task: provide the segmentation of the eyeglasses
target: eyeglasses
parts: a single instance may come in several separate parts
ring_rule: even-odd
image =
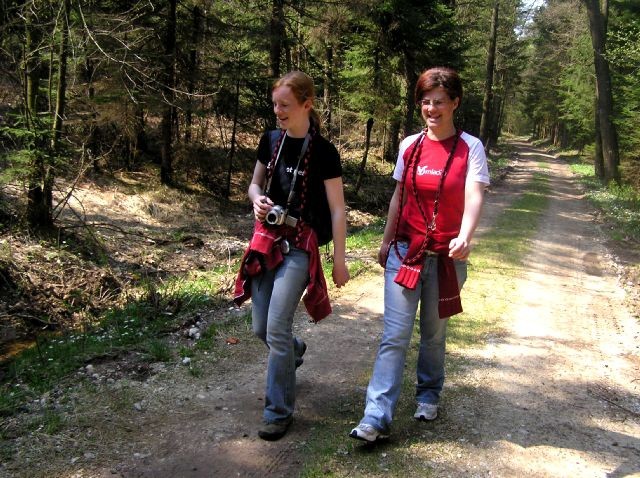
[[[418,104],[421,106],[428,106],[430,105],[436,108],[441,108],[444,104],[449,103],[449,100],[437,99],[427,99],[425,98],[420,100],[419,99]]]

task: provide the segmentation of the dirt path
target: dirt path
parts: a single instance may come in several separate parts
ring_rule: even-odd
[[[297,397],[295,421],[286,437],[277,442],[265,442],[257,437],[257,428],[261,421],[266,360],[266,351],[261,343],[256,343],[241,360],[220,369],[208,369],[206,384],[197,391],[179,384],[174,388],[197,398],[189,404],[190,414],[166,422],[149,424],[147,439],[137,445],[139,461],[104,470],[100,476],[149,477],[231,477],[297,476],[302,466],[302,451],[313,430],[314,424],[326,419],[335,419],[329,414],[333,399],[352,392],[357,376],[371,365],[378,341],[382,308],[381,296],[382,277],[352,280],[334,305],[334,314],[317,325],[309,323],[301,308],[294,324],[295,333],[304,337],[308,347],[304,363],[297,372]]]
[[[640,475],[640,329],[637,322],[623,306],[622,292],[612,272],[609,256],[593,223],[591,214],[565,164],[520,145],[520,157],[528,163],[526,169],[536,169],[525,159],[546,161],[550,169],[550,203],[526,261],[526,275],[520,279],[509,311],[507,334],[482,349],[464,351],[479,364],[466,380],[480,388],[472,419],[465,423],[477,432],[464,448],[463,453],[474,466],[472,476],[535,476],[624,477]],[[444,466],[453,476],[461,476],[460,463]]]
[[[417,424],[431,457],[425,465],[437,476],[468,477],[619,477],[640,476],[640,326],[623,304],[622,292],[611,269],[611,260],[589,210],[566,165],[521,143],[517,147],[517,164],[507,181],[490,191],[479,233],[489,228],[498,214],[518,196],[541,162],[546,162],[552,196],[510,306],[504,317],[507,331],[481,347],[463,350],[469,364],[446,384],[441,418],[430,424]],[[130,394],[138,412],[126,403],[121,412],[87,424],[96,442],[90,452],[73,460],[64,477],[228,477],[297,476],[305,463],[305,447],[320,422],[344,423],[343,438],[351,446],[347,433],[361,402],[335,416],[340,397],[364,397],[363,383],[370,372],[381,333],[382,273],[372,278],[355,278],[336,297],[333,315],[317,325],[308,324],[301,309],[295,324],[296,332],[304,337],[309,347],[298,376],[296,419],[289,433],[279,442],[263,442],[255,433],[261,417],[266,357],[263,344],[247,338],[214,365],[202,367],[202,375],[196,379],[177,366],[165,367],[145,381],[110,385],[120,389],[118,397]],[[93,407],[107,407],[99,396]],[[105,388],[103,395],[118,392]],[[32,474],[19,476],[53,476]]]
[[[522,145],[518,146],[519,162],[507,183],[490,194],[481,230],[487,228],[501,209],[519,195],[521,186],[542,161],[548,163],[551,195],[549,207],[543,219],[507,317],[507,333],[484,347],[466,351],[471,360],[469,371],[448,385],[452,387],[474,386],[472,401],[452,402],[434,432],[444,428],[460,430],[458,439],[448,441],[430,464],[437,476],[623,477],[640,475],[640,328],[623,305],[622,293],[609,267],[610,261],[589,211],[565,164]],[[353,392],[359,378],[370,370],[381,329],[381,276],[366,281],[355,279],[337,301],[335,315],[317,326],[296,322],[310,347],[300,372],[296,421],[289,434],[277,443],[265,443],[256,437],[255,428],[260,419],[265,354],[256,349],[261,359],[243,361],[242,367],[227,370],[235,379],[220,388],[214,375],[208,379],[214,392],[202,393],[189,416],[150,428],[151,439],[138,462],[119,467],[118,473],[125,477],[296,476],[305,460],[301,451],[315,424],[326,418],[333,398]]]

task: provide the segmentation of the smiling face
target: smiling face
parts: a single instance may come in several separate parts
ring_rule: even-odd
[[[439,86],[428,91],[425,91],[421,99],[421,114],[426,123],[427,128],[438,136],[445,135],[455,131],[454,120],[453,122],[454,113],[459,104],[460,98],[451,99],[446,89],[441,86]]]
[[[283,85],[273,89],[272,93],[273,109],[281,128],[287,130],[289,135],[293,137],[305,137],[310,125],[309,115],[312,105],[312,101],[308,99],[300,103],[289,86]]]

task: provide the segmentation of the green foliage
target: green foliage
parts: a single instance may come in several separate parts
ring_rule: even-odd
[[[609,31],[607,57],[613,70],[613,82],[616,87],[614,91],[614,99],[617,113],[616,122],[622,159],[627,161],[640,162],[640,132],[638,128],[640,121],[640,21],[637,17],[637,10],[635,14],[622,12],[615,16]]]
[[[560,117],[567,130],[569,137],[568,146],[581,148],[592,140],[594,133],[594,111],[595,103],[593,95],[595,84],[593,76],[593,51],[589,34],[586,30],[577,37],[571,49],[567,53],[570,61],[560,73]]]
[[[140,287],[137,292],[131,293],[131,300],[123,307],[106,312],[98,324],[85,324],[82,330],[38,336],[33,345],[0,365],[4,371],[0,385],[0,415],[12,414],[26,400],[36,397],[60,383],[70,374],[80,369],[96,357],[113,356],[130,351],[141,351],[150,361],[171,361],[174,357],[173,348],[162,337],[175,329],[185,315],[191,314],[205,306],[216,306],[214,285],[218,280],[219,273],[193,274],[191,278],[172,279],[158,287],[149,283]],[[174,354],[183,357],[193,355],[192,348],[182,347]]]
[[[596,178],[591,164],[584,162],[571,164],[573,172],[579,176],[581,181],[588,189],[587,196],[590,201],[597,206],[606,221],[612,225],[609,231],[614,240],[632,240],[640,243],[640,192],[635,188],[629,185],[618,185],[614,183],[604,186]]]
[[[384,219],[380,218],[375,221],[361,228],[351,230],[347,239],[347,248],[355,250],[376,250],[379,248],[385,225]]]
[[[418,76],[421,71],[432,66],[445,64],[457,68],[462,64],[461,56],[463,45],[457,31],[453,11],[440,0],[421,1],[403,0],[389,0],[382,2],[373,2],[367,12],[360,11],[354,16],[352,31],[344,34],[343,44],[348,45],[344,52],[344,67],[340,70],[341,94],[349,110],[356,113],[362,122],[369,117],[387,123],[400,119],[409,106],[406,101],[413,102],[412,91],[408,92],[409,81]],[[415,126],[411,124],[404,127],[412,130]]]
[[[149,340],[145,345],[144,343],[144,348],[148,354],[151,361],[160,362],[169,362],[173,357],[171,346],[165,341],[154,337]]]
[[[521,119],[524,115],[516,111],[515,106],[519,100],[518,90],[527,59],[525,54],[528,43],[528,39],[517,34],[522,28],[526,18],[519,10],[520,1],[516,0],[502,0],[499,7],[497,51],[495,62],[493,88],[493,119],[490,126],[500,134],[502,128],[512,132],[522,133],[514,124],[514,118]],[[456,16],[461,30],[465,32],[461,40],[465,46],[463,53],[464,62],[461,72],[464,83],[464,97],[460,110],[457,114],[457,122],[464,129],[477,135],[479,131],[486,78],[487,48],[489,42],[493,1],[487,0],[476,2],[460,2],[456,9]]]
[[[564,148],[573,147],[585,152],[594,152],[595,132],[595,78],[593,48],[587,15],[582,3],[571,0],[549,2],[536,13],[529,32],[531,43],[530,65],[525,76],[523,109],[534,129],[533,136],[540,139],[549,139],[557,146]],[[640,121],[640,23],[638,19],[638,7],[631,0],[621,0],[610,3],[606,57],[609,62],[614,108],[613,122],[617,130],[623,183],[639,186],[640,131],[637,127]]]

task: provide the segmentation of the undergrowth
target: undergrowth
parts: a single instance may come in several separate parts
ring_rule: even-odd
[[[574,161],[571,165],[572,170],[580,179],[586,190],[587,197],[601,212],[607,222],[612,224],[610,231],[611,237],[615,240],[631,240],[640,244],[640,191],[628,184],[621,184],[611,183],[605,186],[596,178],[593,165],[587,163]]]

